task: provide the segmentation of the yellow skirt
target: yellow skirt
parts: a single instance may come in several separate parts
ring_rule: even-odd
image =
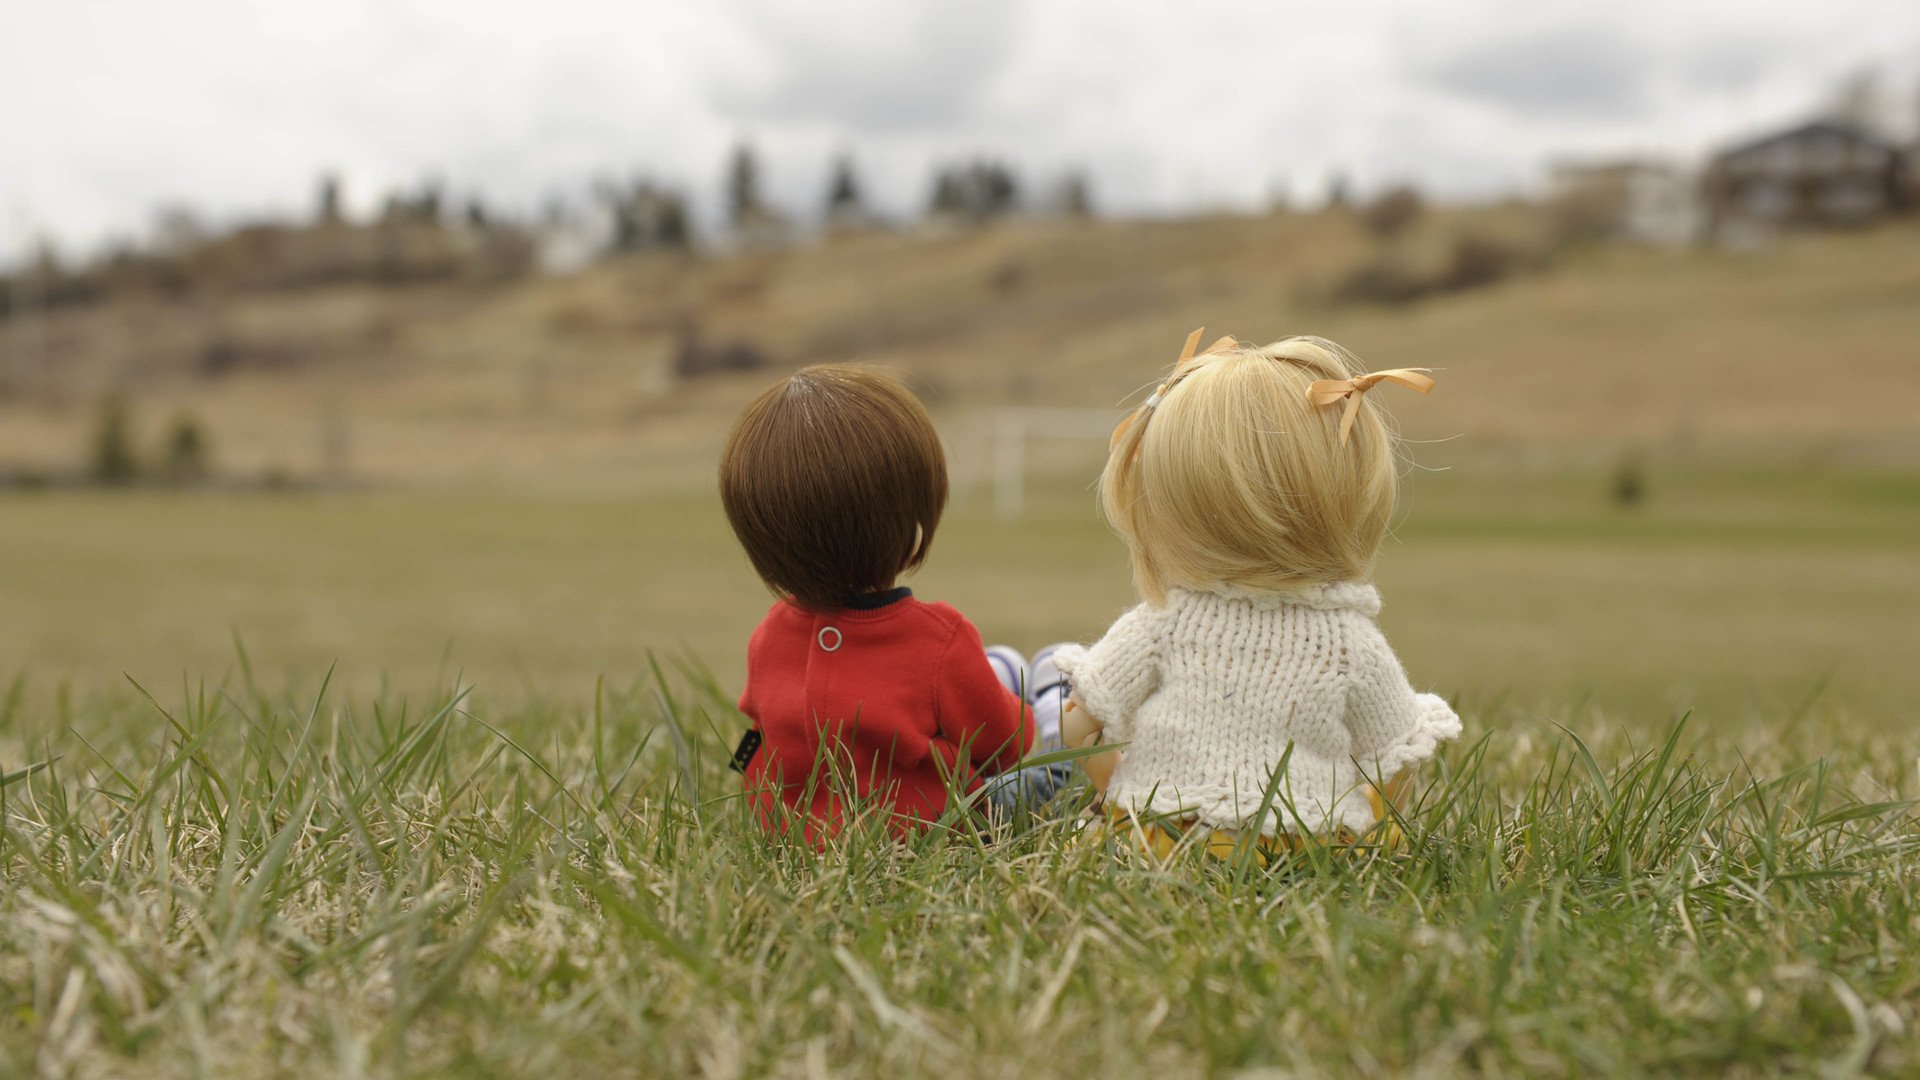
[[[1240,835],[1233,830],[1213,828],[1191,819],[1144,820],[1124,808],[1107,806],[1107,822],[1095,828],[1133,842],[1137,847],[1164,861],[1181,852],[1197,852],[1211,858],[1232,858],[1242,850]],[[1399,787],[1399,779],[1388,784],[1389,796],[1370,784],[1364,787],[1376,825],[1359,836],[1344,826],[1330,834],[1305,836],[1288,833],[1257,836],[1254,842],[1254,854],[1264,869],[1313,847],[1343,849],[1349,853],[1401,851],[1406,840],[1396,822],[1388,819],[1387,808],[1395,788]]]

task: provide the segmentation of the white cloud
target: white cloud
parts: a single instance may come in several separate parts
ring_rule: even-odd
[[[897,212],[921,206],[933,163],[983,152],[1010,159],[1036,179],[1085,165],[1107,207],[1146,212],[1261,201],[1274,188],[1308,193],[1338,171],[1364,186],[1410,178],[1451,194],[1495,192],[1529,180],[1554,156],[1622,151],[1687,153],[1807,109],[1850,68],[1873,61],[1904,88],[1920,73],[1920,7],[1907,0],[1729,3],[1719,0],[1619,0],[1605,7],[1482,0],[1415,6],[1381,0],[1283,5],[1247,0],[1052,0],[1042,3],[881,0],[717,0],[701,4],[568,0],[513,5],[441,0],[340,0],[262,4],[228,0],[69,0],[10,12],[0,61],[0,259],[43,230],[76,247],[139,231],[159,204],[186,202],[223,217],[306,211],[319,174],[337,169],[361,206],[430,175],[524,211],[597,175],[650,175],[685,184],[711,205],[729,145],[745,134],[762,147],[771,194],[799,210],[817,205],[831,156],[851,149],[873,196]]]

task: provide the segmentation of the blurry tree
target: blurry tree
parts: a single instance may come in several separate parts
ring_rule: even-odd
[[[388,196],[382,219],[388,223],[438,224],[441,220],[443,201],[443,188],[437,180],[426,180],[414,193],[394,192]]]
[[[981,222],[1013,212],[1019,206],[1019,184],[1011,169],[1001,163],[989,160],[980,160],[964,165],[942,167],[936,174],[930,209],[933,215]]]
[[[625,189],[610,183],[602,186],[600,196],[606,201],[613,216],[614,234],[612,245],[615,251],[638,251],[653,248],[687,248],[691,242],[691,229],[683,195],[648,181],[640,181]]]
[[[1329,178],[1326,199],[1326,208],[1333,210],[1343,210],[1348,208],[1352,202],[1348,178],[1344,173],[1336,172]]]
[[[613,224],[612,250],[618,252],[638,251],[646,246],[645,224],[637,213],[631,197],[624,195],[614,195],[611,204]]]
[[[318,192],[317,221],[322,224],[337,224],[343,219],[341,185],[337,175],[329,173],[321,177]]]
[[[690,248],[692,240],[692,232],[684,198],[676,192],[662,194],[655,222],[656,240],[661,246],[682,249]]]
[[[490,227],[491,217],[484,203],[479,196],[472,196],[467,201],[464,214],[467,225],[474,230],[484,231]]]
[[[93,444],[89,476],[98,483],[113,485],[129,484],[138,476],[138,465],[133,449],[130,431],[131,423],[128,404],[122,395],[117,393],[108,395],[101,403]]]
[[[1018,185],[1011,171],[1004,166],[994,163],[983,167],[979,174],[984,192],[983,202],[989,213],[996,214],[1011,212],[1018,206]]]
[[[173,483],[188,483],[205,479],[210,471],[210,446],[204,427],[197,418],[188,413],[181,413],[175,418],[164,443],[162,459],[164,474]]]
[[[1084,171],[1076,170],[1067,175],[1061,185],[1058,198],[1059,212],[1065,216],[1077,218],[1086,218],[1094,216],[1094,204],[1090,179]]]
[[[827,205],[827,215],[830,221],[851,222],[864,216],[864,206],[861,188],[850,156],[842,155],[835,160],[829,186]]]
[[[1410,185],[1399,185],[1384,192],[1373,200],[1363,211],[1362,220],[1368,230],[1380,239],[1390,239],[1399,235],[1418,220],[1424,212],[1425,204],[1418,190]]]
[[[441,218],[443,199],[442,185],[437,181],[429,179],[422,184],[416,203],[419,220],[426,223],[437,223]]]
[[[942,168],[936,175],[934,187],[929,206],[930,212],[937,215],[958,213],[961,207],[961,199],[958,178],[949,170]]]
[[[188,206],[173,204],[161,208],[155,213],[152,232],[154,249],[163,256],[176,258],[187,255],[206,241],[208,232],[195,213]]]
[[[727,204],[733,224],[737,227],[749,223],[764,212],[760,184],[760,168],[757,156],[751,145],[743,141],[735,147],[728,170]]]

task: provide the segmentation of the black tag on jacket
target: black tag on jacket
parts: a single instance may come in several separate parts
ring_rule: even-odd
[[[744,733],[733,754],[729,766],[733,771],[744,774],[763,741],[762,733],[756,728],[750,728]]]

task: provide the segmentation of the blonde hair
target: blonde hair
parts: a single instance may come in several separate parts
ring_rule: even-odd
[[[1130,549],[1136,587],[1149,604],[1162,605],[1170,588],[1241,588],[1269,592],[1366,577],[1391,520],[1397,492],[1396,437],[1371,396],[1362,398],[1349,440],[1341,442],[1341,408],[1310,404],[1307,387],[1317,380],[1346,379],[1365,371],[1344,348],[1318,337],[1293,337],[1262,347],[1236,344],[1195,357],[1174,371],[1153,405],[1140,407],[1117,437],[1101,478],[1102,511]]]

